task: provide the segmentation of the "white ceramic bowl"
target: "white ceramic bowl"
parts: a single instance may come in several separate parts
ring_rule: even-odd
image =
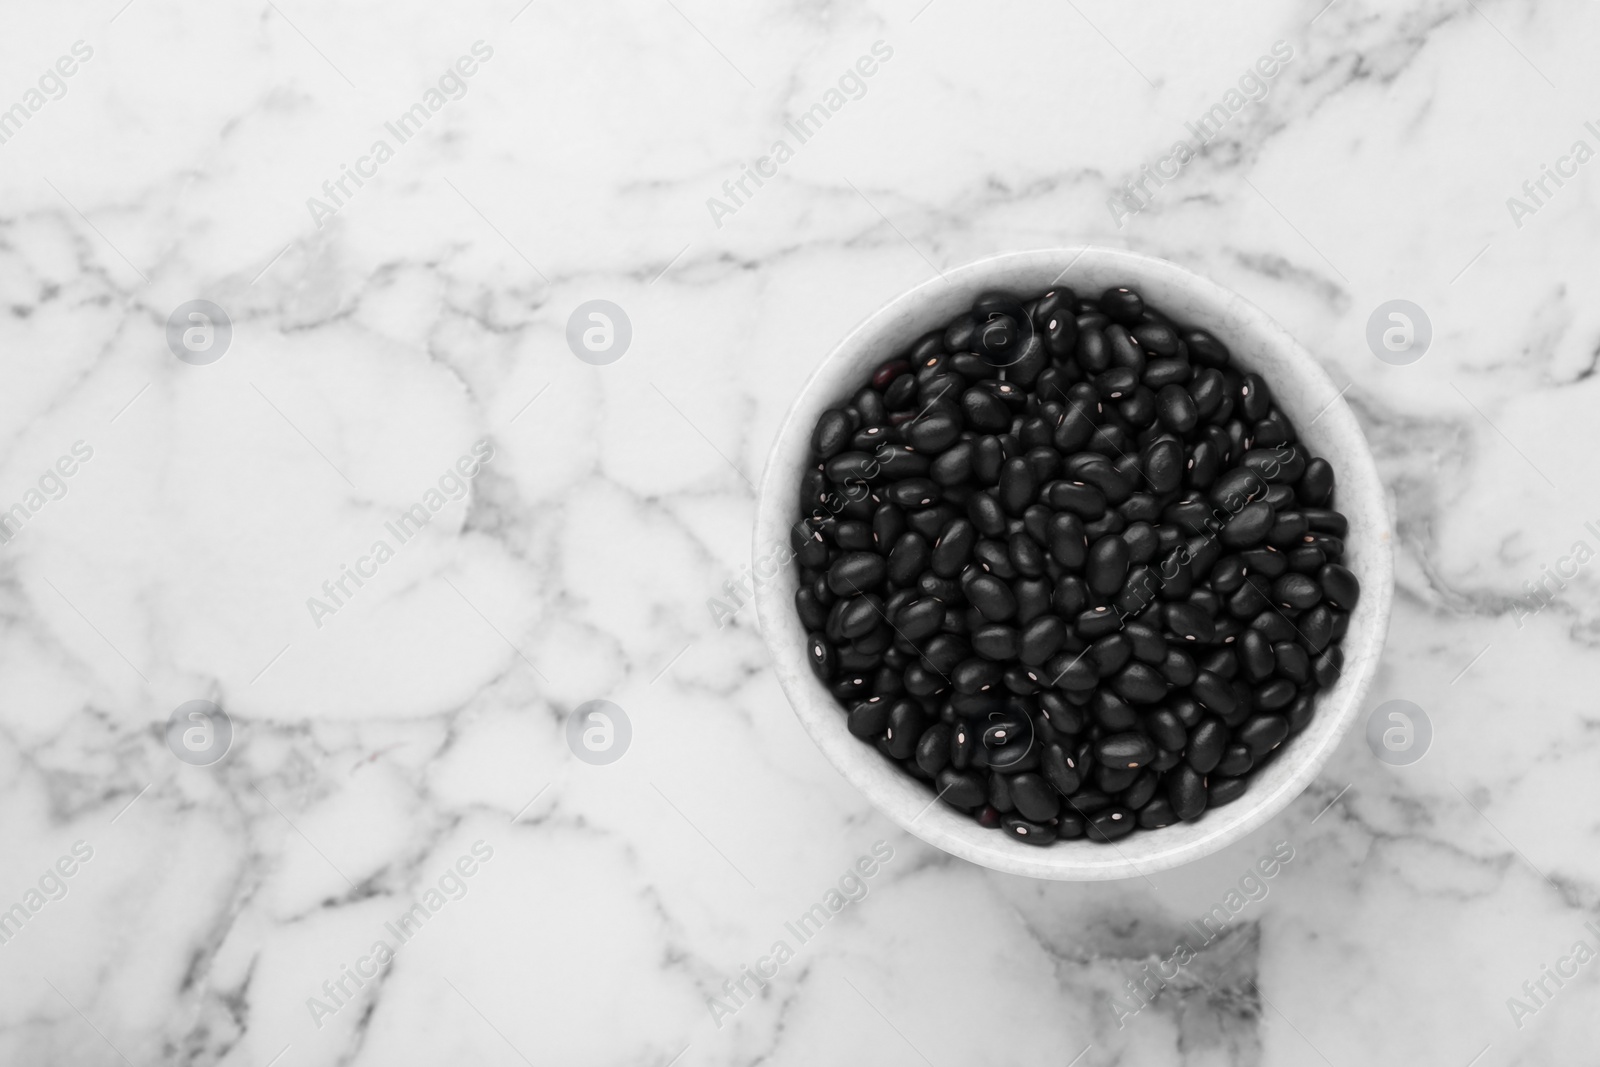
[[[839,771],[902,828],[942,850],[999,871],[1058,880],[1103,880],[1135,876],[1178,866],[1236,842],[1280,812],[1309,785],[1356,718],[1380,656],[1392,600],[1392,533],[1385,495],[1364,436],[1330,379],[1300,344],[1264,313],[1235,293],[1169,262],[1115,249],[1084,247],[1004,254],[955,269],[892,300],[848,335],[818,367],[789,411],[769,457],[759,497],[755,542],[756,559],[788,558],[788,530],[799,517],[798,494],[813,429],[820,415],[861,387],[875,368],[967,309],[981,291],[1001,288],[1028,298],[1063,283],[1084,297],[1121,285],[1133,286],[1153,306],[1184,325],[1208,329],[1230,347],[1236,365],[1264,375],[1278,404],[1314,453],[1331,461],[1337,474],[1336,506],[1350,519],[1346,563],[1360,580],[1361,596],[1343,643],[1345,662],[1339,683],[1318,695],[1315,716],[1239,799],[1194,821],[1130,835],[1113,845],[1080,839],[1040,847],[1025,845],[932,799],[932,790],[846,731],[845,711],[809,668],[805,632],[792,605],[799,575],[792,561],[757,587],[758,616],[782,686],[807,732]]]

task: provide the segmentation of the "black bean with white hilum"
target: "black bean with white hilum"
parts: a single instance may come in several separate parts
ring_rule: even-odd
[[[1348,520],[1334,508],[1335,471],[1304,448],[1262,377],[1235,367],[1221,339],[1171,321],[1126,287],[1087,300],[1059,287],[1029,300],[1003,291],[983,294],[967,314],[920,339],[817,421],[792,540],[801,574],[796,600],[813,669],[844,706],[848,730],[930,786],[942,802],[1031,845],[1082,837],[1105,841],[1194,819],[1235,799],[1312,716],[1316,692],[1335,683],[1342,665],[1341,642],[1360,589],[1342,560]]]

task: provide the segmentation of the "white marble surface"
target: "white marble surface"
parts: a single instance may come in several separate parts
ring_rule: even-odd
[[[904,2],[741,5],[722,0],[346,5],[68,2],[0,14],[0,108],[24,107],[0,147],[0,507],[18,503],[79,440],[94,452],[0,551],[0,907],[40,905],[0,949],[0,1062],[8,1064],[814,1064],[1567,1064],[1591,1057],[1600,965],[1590,962],[1517,1027],[1505,1002],[1569,953],[1600,909],[1595,569],[1589,565],[1531,617],[1512,603],[1596,523],[1596,162],[1515,220],[1506,200],[1600,124],[1599,7],[1580,1],[1178,5]],[[998,875],[934,853],[881,819],[816,754],[777,690],[749,607],[719,630],[705,604],[748,563],[753,483],[781,414],[817,359],[866,313],[936,270],[997,251],[1090,240],[1170,257],[1242,292],[1295,332],[1343,384],[1397,501],[1399,588],[1388,653],[1370,701],[1407,698],[1427,709],[1437,736],[1420,764],[1390,768],[1352,734],[1310,792],[1252,838],[1194,866],[1114,885],[1044,884]],[[1153,163],[1279,39],[1294,58],[1145,209],[1115,225],[1106,198]],[[305,605],[482,438],[495,449],[464,502],[449,502],[319,629]],[[719,228],[706,205],[880,39],[894,55]],[[1149,1006],[1120,1020],[1116,998],[1282,840],[1294,856]],[[481,39],[494,55],[319,228],[307,205]],[[480,840],[493,853],[362,988],[315,1022],[306,1002],[352,966]],[[206,769],[179,763],[162,739],[168,714],[192,698],[222,704],[238,733],[226,759]],[[614,700],[632,720],[632,747],[609,767],[580,763],[565,743],[565,715],[589,699]],[[1368,314],[1394,297],[1424,306],[1436,336],[1420,363],[1382,364],[1363,340]],[[568,314],[594,297],[625,307],[635,338],[619,362],[591,367],[566,348]],[[224,359],[193,367],[168,352],[163,323],[192,298],[225,307],[235,332]],[[894,854],[839,915],[803,946],[785,929],[879,841]],[[761,995],[718,1026],[706,1001],[784,938],[796,950]],[[59,84],[47,72],[81,40],[93,53]]]

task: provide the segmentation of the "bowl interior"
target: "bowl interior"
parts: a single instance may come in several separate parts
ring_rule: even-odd
[[[831,762],[879,808],[907,831],[952,854],[1006,872],[1053,879],[1100,880],[1147,874],[1199,858],[1244,836],[1284,808],[1308,785],[1355,718],[1381,651],[1392,594],[1391,530],[1383,491],[1367,445],[1353,416],[1326,374],[1285,330],[1240,296],[1169,262],[1114,249],[1086,247],[1007,254],[955,269],[895,299],[860,325],[824,360],[798,397],[773,446],[761,487],[755,541],[758,616],[782,685],[803,725]],[[861,387],[875,367],[906,350],[917,338],[970,308],[980,291],[1006,289],[1028,298],[1063,284],[1085,297],[1122,284],[1138,288],[1148,303],[1183,325],[1208,329],[1230,347],[1236,365],[1262,374],[1304,443],[1335,466],[1337,481],[1335,504],[1350,520],[1346,562],[1363,589],[1342,646],[1346,660],[1339,683],[1318,694],[1314,718],[1254,780],[1243,797],[1194,821],[1131,835],[1112,845],[1079,840],[1035,848],[933,801],[933,791],[847,732],[843,709],[808,667],[804,632],[793,605],[799,572],[789,560],[768,580],[772,560],[788,560],[788,530],[799,517],[799,482],[807,463],[811,432],[820,414]]]

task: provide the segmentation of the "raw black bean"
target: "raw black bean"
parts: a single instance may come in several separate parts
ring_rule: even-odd
[[[1008,581],[1018,576],[1016,569],[1011,562],[1007,547],[998,542],[986,538],[980,539],[974,550],[974,562],[985,572],[991,573]]]
[[[1245,550],[1239,555],[1247,573],[1268,578],[1275,578],[1283,574],[1289,569],[1283,554],[1269,546]]]
[[[828,618],[828,611],[817,599],[814,591],[803,586],[796,591],[795,599],[797,612],[808,631],[821,630]]]
[[[1227,724],[1215,715],[1207,715],[1189,734],[1189,752],[1186,756],[1190,766],[1203,774],[1210,774],[1222,758],[1222,754],[1227,746]]]
[[[1279,549],[1287,549],[1298,544],[1305,533],[1310,529],[1308,520],[1305,514],[1301,512],[1288,511],[1278,513],[1275,522],[1266,539],[1269,545]]]
[[[1070,796],[1080,788],[1081,777],[1071,754],[1061,744],[1050,744],[1045,747],[1041,760],[1041,770],[1047,781],[1063,796]]]
[[[1305,535],[1302,541],[1302,547],[1312,547],[1321,551],[1329,560],[1337,560],[1343,557],[1344,545],[1342,539],[1329,535],[1313,532]]]
[[[975,447],[972,441],[961,441],[948,448],[930,465],[929,476],[937,484],[946,488],[964,483],[972,477]]]
[[[951,672],[951,683],[959,693],[978,693],[992,688],[1001,682],[1004,670],[995,663],[975,658],[964,660],[954,666]]]
[[[1113,689],[1127,701],[1134,704],[1153,704],[1163,699],[1167,692],[1167,683],[1165,678],[1153,668],[1141,663],[1131,663],[1112,679]]]
[[[892,503],[907,507],[924,507],[937,502],[941,494],[940,487],[929,478],[910,478],[892,483],[888,489],[887,497]]]
[[[1232,777],[1244,774],[1253,766],[1254,758],[1249,747],[1241,743],[1228,745],[1223,756],[1215,768],[1215,775]]]
[[[1302,504],[1312,507],[1325,507],[1332,498],[1334,492],[1335,478],[1333,469],[1326,459],[1316,458],[1308,462],[1296,489],[1296,493]]]
[[[807,644],[810,663],[815,674],[824,682],[831,680],[836,666],[836,651],[823,633],[815,632],[809,635]]]
[[[1086,579],[1091,591],[1103,596],[1112,594],[1120,590],[1127,576],[1130,559],[1128,545],[1121,537],[1114,534],[1100,538],[1090,547],[1086,564]]]
[[[881,736],[888,725],[891,705],[888,701],[876,697],[858,704],[852,708],[847,717],[847,727],[854,736],[866,740],[873,740]]]
[[[1045,433],[1045,444],[1036,444],[1029,448],[1023,457],[1032,473],[1035,486],[1041,485],[1047,482],[1053,477],[1060,467],[1060,457],[1048,443],[1050,434]],[[1042,419],[1029,420],[1038,423],[1042,426]],[[1026,434],[1027,423],[1024,428]]]
[[[1041,825],[1012,815],[1002,820],[1001,825],[1006,833],[1020,841],[1037,846],[1047,846],[1056,840],[1056,828],[1047,824]]]
[[[836,523],[832,527],[832,539],[838,547],[847,551],[867,551],[875,548],[870,524],[860,521],[848,520]]]
[[[1317,582],[1305,575],[1296,573],[1288,573],[1277,579],[1272,585],[1272,598],[1280,607],[1304,610],[1314,606],[1322,599],[1322,591]]]
[[[1045,823],[1056,817],[1060,809],[1061,795],[1038,773],[1022,773],[1011,777],[1009,784],[1010,794],[1018,812],[1034,823]]]
[[[1232,778],[1221,778],[1211,781],[1208,786],[1208,807],[1219,807],[1238,799],[1248,789],[1248,781],[1240,776]]]
[[[967,425],[974,430],[989,433],[1002,433],[1010,428],[1012,417],[1007,405],[991,390],[976,386],[966,390],[961,396],[960,403]]]
[[[930,776],[935,776],[949,763],[951,727],[941,722],[929,727],[918,741],[915,756],[917,766]]]
[[[1342,611],[1348,611],[1354,607],[1359,597],[1359,585],[1352,572],[1340,564],[1331,563],[1322,567],[1317,576],[1317,583],[1329,603],[1335,608]]]
[[[1024,579],[1013,583],[1013,591],[1017,601],[1017,622],[1024,626],[1050,610],[1052,590],[1052,585],[1046,577],[1038,579]]]
[[[1109,842],[1121,839],[1136,830],[1136,816],[1132,811],[1119,805],[1104,810],[1091,817],[1087,831],[1090,836],[1096,839]]]
[[[884,733],[890,755],[895,759],[904,760],[912,756],[923,733],[932,725],[929,716],[915,700],[904,699],[894,702],[888,713],[888,723]]]
[[[1126,287],[1106,289],[1099,299],[1099,309],[1115,322],[1131,325],[1138,323],[1145,308],[1144,302],[1138,292]]]
[[[1157,357],[1170,357],[1178,355],[1180,347],[1180,341],[1176,331],[1168,324],[1148,321],[1139,323],[1132,328],[1133,337],[1148,352]]]
[[[813,433],[811,445],[813,453],[825,459],[831,457],[844,449],[854,431],[854,425],[849,415],[842,409],[833,409],[823,413]]]
[[[1168,700],[1167,705],[1180,719],[1187,729],[1192,729],[1202,721],[1205,713],[1198,703],[1188,696],[1179,696]]]
[[[1138,811],[1146,806],[1155,796],[1161,781],[1162,773],[1152,768],[1147,768],[1123,791],[1118,799],[1122,805],[1131,810]]]
[[[1207,807],[1206,778],[1190,765],[1180,765],[1165,775],[1166,797],[1175,816],[1180,820],[1188,821],[1199,817]]]
[[[907,528],[906,514],[904,510],[894,505],[886,503],[878,507],[873,516],[871,526],[871,534],[874,547],[881,551],[885,548],[894,545]]]
[[[1011,588],[1006,582],[985,573],[976,577],[965,587],[968,601],[981,612],[986,619],[998,622],[1011,618],[1016,612],[1016,600]]]
[[[1168,438],[1157,441],[1145,452],[1143,463],[1144,472],[1151,488],[1158,493],[1167,493],[1175,491],[1180,487],[1185,473],[1185,459],[1182,448],[1176,440]]]
[[[941,534],[932,549],[930,561],[933,573],[938,577],[949,578],[960,573],[970,559],[978,539],[978,532],[972,523],[964,519],[955,519]]]
[[[1090,711],[1096,723],[1107,733],[1131,732],[1138,725],[1138,716],[1132,707],[1108,689],[1100,688],[1094,690],[1090,699]]]
[[[1245,678],[1254,683],[1262,682],[1271,677],[1276,667],[1276,660],[1267,637],[1258,630],[1252,629],[1246,631],[1237,643],[1237,658]]]
[[[1136,769],[1144,766],[1156,757],[1156,748],[1148,736],[1141,732],[1130,731],[1110,735],[1102,738],[1096,743],[1095,754],[1098,761],[1103,765],[1120,769]]]
[[[887,561],[887,576],[892,585],[909,587],[916,579],[931,564],[932,552],[926,540],[914,532],[907,532],[901,536],[889,553]]]
[[[1230,362],[1230,354],[1226,346],[1207,331],[1196,329],[1183,335],[1183,339],[1193,360],[1207,367],[1218,368],[1227,366]]]
[[[1097,487],[1080,482],[1059,480],[1048,483],[1042,497],[1050,507],[1090,521],[1098,519],[1105,514],[1107,507],[1106,495]]]
[[[941,674],[945,674],[953,670],[968,656],[970,649],[968,642],[964,639],[948,633],[941,633],[924,644],[921,650],[921,660],[923,665]]]
[[[1238,673],[1238,659],[1236,650],[1227,648],[1216,648],[1206,653],[1198,665],[1200,670],[1204,670],[1226,681],[1231,681]]]
[[[1252,502],[1244,505],[1223,527],[1219,536],[1225,546],[1237,549],[1249,548],[1264,541],[1273,527],[1275,515],[1271,506],[1263,502]]]
[[[1162,674],[1171,685],[1177,687],[1189,687],[1198,678],[1198,667],[1194,659],[1181,649],[1175,647],[1167,650],[1160,668]]]
[[[887,565],[884,557],[868,552],[844,553],[829,568],[827,574],[829,588],[835,595],[842,596],[864,592],[882,585],[887,575]]]
[[[1138,814],[1139,827],[1146,829],[1157,829],[1174,824],[1178,820],[1172,805],[1166,797],[1158,795],[1149,801]]]
[[[1113,675],[1127,663],[1132,654],[1132,646],[1130,641],[1119,632],[1098,639],[1089,647],[1089,661],[1094,664],[1098,675],[1103,678]]]
[[[902,445],[885,443],[876,448],[872,454],[872,458],[878,465],[878,471],[884,477],[891,479],[918,478],[927,474],[931,466],[929,458]]]
[[[1237,740],[1248,747],[1253,757],[1258,759],[1277,746],[1288,737],[1288,722],[1283,716],[1274,714],[1258,714],[1247,720],[1236,733]]]
[[[1006,461],[1001,470],[999,484],[999,500],[1005,511],[1013,515],[1020,515],[1033,500],[1037,488],[1032,470],[1024,458],[1017,457]]]
[[[866,635],[877,629],[883,618],[883,609],[870,594],[840,600],[835,610],[839,612],[839,630],[842,637],[853,641]]]
[[[1084,789],[1067,797],[1068,808],[1082,816],[1091,816],[1111,806],[1113,802],[1112,798],[1101,791],[1096,789]]]
[[[981,485],[990,486],[997,484],[1001,468],[1006,458],[1004,447],[999,437],[988,434],[974,438],[973,469],[974,476]]]
[[[1001,813],[1009,813],[1015,810],[1015,805],[1010,792],[1010,782],[1008,776],[998,771],[991,769],[988,778],[988,804]]]
[[[1066,640],[1068,632],[1065,624],[1058,616],[1046,615],[1036,619],[1025,628],[1020,636],[1018,658],[1022,664],[1033,666],[1041,666],[1057,653]]]
[[[1275,711],[1287,707],[1293,700],[1297,691],[1295,683],[1285,678],[1278,678],[1257,687],[1254,693],[1254,702],[1257,708],[1267,711]]]
[[[1318,686],[1322,688],[1331,688],[1338,681],[1343,663],[1343,652],[1338,646],[1334,645],[1329,647],[1315,658],[1312,665],[1313,675]]]
[[[1305,650],[1298,645],[1284,640],[1272,646],[1275,662],[1275,670],[1282,677],[1287,679],[1298,687],[1304,686],[1310,677],[1310,659]]]
[[[961,810],[972,810],[984,804],[987,798],[987,784],[985,779],[976,774],[957,769],[948,768],[937,775],[938,796],[947,803]]]
[[[1007,557],[1012,567],[1016,572],[1029,578],[1038,578],[1046,573],[1046,559],[1044,551],[1026,532],[1019,531],[1012,534],[1007,542]]]
[[[914,377],[908,375],[897,378],[884,392],[883,397],[886,408],[891,412],[903,411],[913,406],[916,401],[918,383]]]
[[[1183,750],[1188,741],[1188,734],[1181,720],[1175,712],[1167,708],[1158,708],[1144,716],[1141,723],[1143,728],[1162,750],[1177,752]]]
[[[925,414],[909,423],[904,430],[907,442],[918,451],[929,454],[942,452],[956,444],[962,431],[961,419],[956,412],[947,410],[936,410]],[[901,383],[913,380],[909,378],[901,378]]]
[[[1156,411],[1162,426],[1171,431],[1186,434],[1193,430],[1199,420],[1199,413],[1193,398],[1188,390],[1179,384],[1169,384],[1160,388],[1157,397]]]
[[[971,523],[978,532],[988,537],[997,537],[1005,533],[1009,526],[1008,520],[996,496],[988,491],[974,494],[968,503],[967,514]]]
[[[1297,635],[1311,652],[1320,652],[1327,647],[1333,636],[1334,619],[1332,610],[1325,605],[1318,605],[1300,616],[1296,625]]]
[[[1131,564],[1148,564],[1156,555],[1160,547],[1160,536],[1150,522],[1143,519],[1134,519],[1121,533],[1122,539],[1128,543]],[[1125,517],[1130,517],[1127,512],[1141,498],[1137,495],[1119,509]]]
[[[941,673],[919,663],[914,663],[906,668],[903,674],[903,684],[906,691],[914,696],[930,696],[947,687],[948,681]]]
[[[1301,731],[1310,721],[1314,708],[1314,703],[1312,691],[1308,689],[1300,694],[1285,714],[1291,736]]]
[[[1338,512],[1319,507],[1307,507],[1301,510],[1306,518],[1309,529],[1321,533],[1328,534],[1341,539],[1347,537],[1349,524],[1347,518]]]
[[[1265,381],[1260,375],[1252,373],[1244,376],[1240,405],[1245,418],[1253,422],[1266,417],[1270,410],[1272,404],[1270,391]]]
[[[946,503],[929,508],[921,508],[905,511],[906,526],[931,542],[937,540],[948,524],[956,518],[958,513]]]
[[[1168,630],[1181,640],[1208,643],[1212,640],[1215,628],[1211,616],[1197,604],[1191,602],[1168,604],[1164,610],[1164,621]]]
[[[1000,662],[1006,662],[1016,657],[1019,643],[1019,634],[1015,628],[996,623],[983,626],[972,633],[972,644],[975,651],[985,658]]]

